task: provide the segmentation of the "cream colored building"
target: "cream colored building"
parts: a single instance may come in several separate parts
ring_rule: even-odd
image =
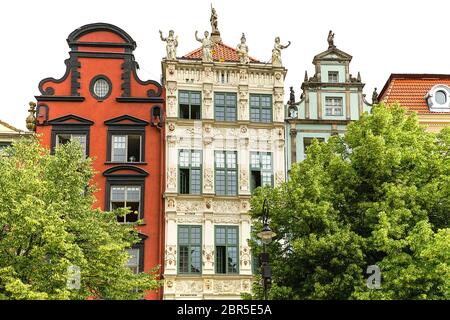
[[[0,120],[0,150],[10,145],[15,140],[25,135],[28,135],[29,133],[16,128],[9,124],[5,122]]]
[[[251,219],[248,213],[250,196],[253,189],[260,185],[278,185],[284,181],[284,113],[283,109],[285,68],[281,64],[281,51],[285,46],[275,43],[272,62],[264,63],[248,56],[248,49],[244,35],[236,35],[237,50],[223,43],[218,29],[212,18],[212,33],[197,39],[203,46],[183,56],[173,59],[177,44],[174,33],[165,38],[161,35],[162,40],[166,41],[168,57],[162,60],[163,82],[166,92],[166,112],[165,127],[166,149],[165,222],[165,232],[164,299],[239,299],[242,292],[250,292],[252,279],[252,257],[248,243],[251,230]]]

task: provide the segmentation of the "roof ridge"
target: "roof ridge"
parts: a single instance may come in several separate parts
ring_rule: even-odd
[[[0,124],[10,129],[19,133],[25,132],[23,131],[25,130],[21,130],[11,125],[4,121],[0,120]]]

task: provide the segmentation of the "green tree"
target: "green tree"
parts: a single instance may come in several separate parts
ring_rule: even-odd
[[[22,140],[7,148],[0,158],[0,299],[85,299],[89,298],[112,299],[141,299],[147,290],[155,290],[161,285],[154,272],[135,275],[126,265],[129,257],[125,250],[139,241],[135,225],[117,223],[117,215],[126,213],[126,209],[113,212],[103,212],[98,209],[93,209],[95,187],[90,184],[93,174],[91,158],[85,160],[78,142],[68,144],[58,148],[53,156],[48,150],[40,146],[36,138]],[[81,271],[81,289],[69,289],[67,285],[69,266],[78,266]]]
[[[273,284],[269,297],[278,299],[450,299],[450,231],[449,227],[450,209],[450,127],[437,134],[429,133],[417,122],[416,114],[407,115],[399,105],[378,105],[373,108],[371,115],[364,114],[360,120],[348,125],[345,136],[333,136],[325,143],[314,142],[307,150],[307,157],[303,162],[293,165],[288,182],[277,188],[265,188],[257,190],[251,201],[253,219],[259,219],[264,196],[268,198],[270,205],[270,226],[277,236],[268,247],[273,268]],[[377,265],[381,270],[381,289],[368,289],[366,282],[369,276],[366,272],[369,265]],[[260,284],[255,283],[254,298],[261,298]],[[262,247],[252,241],[252,247],[257,256]],[[256,232],[262,228],[258,221],[255,227]]]

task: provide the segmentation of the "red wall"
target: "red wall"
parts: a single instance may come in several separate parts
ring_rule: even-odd
[[[60,83],[50,80],[41,82],[40,86],[42,95],[36,97],[39,105],[44,104],[48,106],[48,120],[72,114],[95,122],[90,127],[89,156],[94,159],[93,167],[96,172],[94,182],[98,188],[96,195],[97,201],[95,206],[105,210],[105,195],[106,179],[103,175],[104,171],[117,165],[107,163],[107,137],[108,127],[103,121],[126,115],[150,122],[151,107],[158,105],[164,110],[164,103],[148,101],[139,103],[123,102],[117,102],[115,98],[123,96],[122,86],[123,82],[122,76],[124,59],[118,58],[81,57],[77,58],[80,66],[77,70],[80,74],[78,81],[81,86],[78,90],[79,96],[84,97],[85,101],[57,101],[59,96],[71,96],[71,71],[65,80]],[[133,165],[142,169],[149,173],[145,180],[144,211],[144,224],[138,227],[141,233],[147,236],[144,245],[144,271],[149,271],[157,265],[163,266],[163,235],[164,227],[162,194],[164,165],[163,147],[164,128],[159,129],[148,124],[145,128],[145,164]],[[72,48],[71,55],[77,55],[76,51],[93,52],[125,52],[126,49],[119,46],[113,47],[96,46],[82,47],[82,41],[116,43],[127,43],[115,29],[109,30],[103,26],[97,30],[93,29],[75,39],[78,44],[76,48]],[[105,75],[112,81],[112,93],[103,101],[99,101],[92,96],[89,89],[91,79],[100,74]],[[155,92],[161,91],[160,96],[155,99],[164,99],[164,93],[158,83],[145,83],[135,78],[132,70],[130,81],[131,92],[130,97],[148,98],[147,92],[150,88]],[[39,123],[35,132],[42,135],[41,140],[43,145],[50,147],[52,126],[44,124],[44,117],[38,117]],[[162,287],[160,293],[148,293],[147,299],[162,299]],[[51,98],[44,92],[47,87],[51,87],[55,90]]]

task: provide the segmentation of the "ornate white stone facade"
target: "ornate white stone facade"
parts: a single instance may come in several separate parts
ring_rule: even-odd
[[[162,64],[163,72],[163,81],[166,91],[167,110],[166,115],[166,165],[165,214],[165,256],[164,276],[165,280],[164,299],[234,299],[239,299],[242,292],[250,292],[252,277],[251,252],[247,242],[250,237],[251,221],[249,214],[251,190],[250,153],[255,151],[272,152],[273,182],[276,186],[284,181],[284,112],[283,108],[284,90],[284,79],[287,71],[284,67],[252,61],[245,63],[238,61],[220,61],[206,62],[199,59],[179,58],[176,60],[164,59]],[[197,275],[178,274],[178,225],[200,225],[202,232],[201,274]],[[238,227],[239,245],[239,274],[217,274],[215,268],[215,229],[216,225],[230,225]],[[201,195],[179,194],[178,154],[180,149],[202,150]],[[215,169],[214,154],[216,150],[236,151],[238,160],[237,181],[237,196],[215,196]],[[201,120],[179,119],[179,90],[201,92]],[[250,94],[266,94],[272,96],[272,123],[250,122]],[[236,93],[236,121],[216,121],[214,115],[214,96],[216,92]]]

